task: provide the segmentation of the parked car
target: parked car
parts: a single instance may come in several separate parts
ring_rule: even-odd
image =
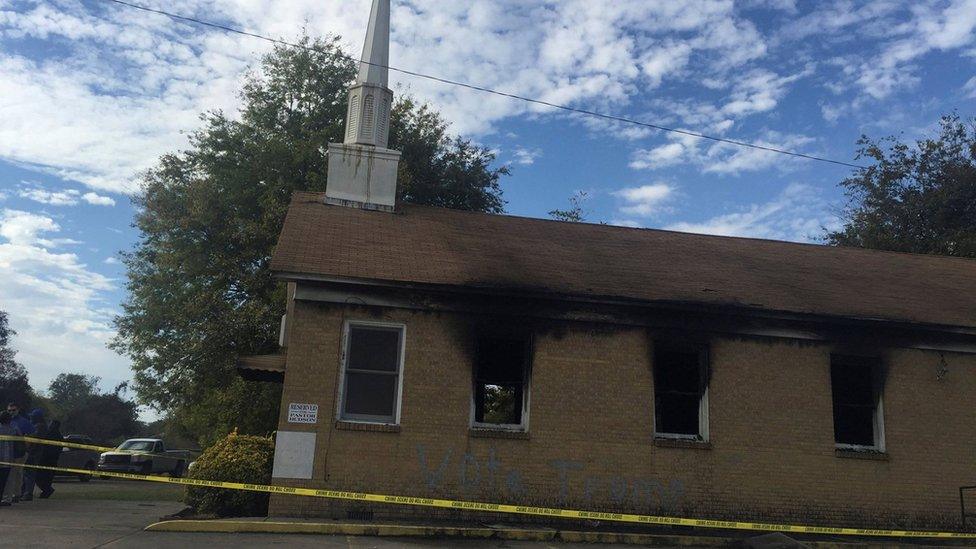
[[[83,449],[64,447],[58,461],[58,466],[61,467],[77,469],[94,470],[98,461],[100,453],[95,450]],[[81,444],[94,445],[93,441],[90,436],[79,434],[70,434],[63,437],[66,442]],[[58,473],[58,476],[76,476],[81,482],[86,482],[91,479],[91,475],[73,474],[63,474]]]
[[[101,453],[96,467],[100,471],[122,472],[143,474],[168,473],[174,477],[181,477],[185,473],[189,455],[188,450],[166,450],[163,441],[157,438],[140,438],[126,440],[113,451]]]

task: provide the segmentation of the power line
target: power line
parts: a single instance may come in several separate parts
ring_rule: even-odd
[[[644,122],[620,116],[554,103],[547,101],[435,76],[405,69],[368,62],[339,52],[337,55],[355,62],[383,68],[403,74],[415,77],[535,104],[565,111],[672,133],[796,157],[859,169],[866,167],[850,163],[743,141],[736,140]],[[133,3],[123,0],[101,0],[135,9],[165,16],[172,19],[209,27],[290,47],[309,50],[321,53],[321,51],[306,45],[281,40],[231,27]]]

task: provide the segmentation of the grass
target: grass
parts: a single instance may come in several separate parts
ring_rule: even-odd
[[[185,489],[181,486],[145,481],[133,481],[112,479],[108,480],[95,478],[85,484],[75,479],[58,477],[55,482],[56,495],[57,499],[76,500],[149,501],[182,501]]]

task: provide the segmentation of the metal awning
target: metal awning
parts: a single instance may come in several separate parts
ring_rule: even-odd
[[[239,375],[246,380],[255,381],[260,381],[283,382],[286,362],[286,354],[270,354],[241,357],[238,358],[236,366]]]

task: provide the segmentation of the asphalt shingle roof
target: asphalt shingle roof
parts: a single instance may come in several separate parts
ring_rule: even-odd
[[[270,266],[279,275],[299,275],[464,287],[470,289],[539,292],[591,298],[612,298],[646,302],[738,306],[779,312],[899,321],[976,328],[976,260],[793,243],[555,221],[468,212],[405,203],[394,214],[324,204],[322,194],[301,192],[294,195]]]

